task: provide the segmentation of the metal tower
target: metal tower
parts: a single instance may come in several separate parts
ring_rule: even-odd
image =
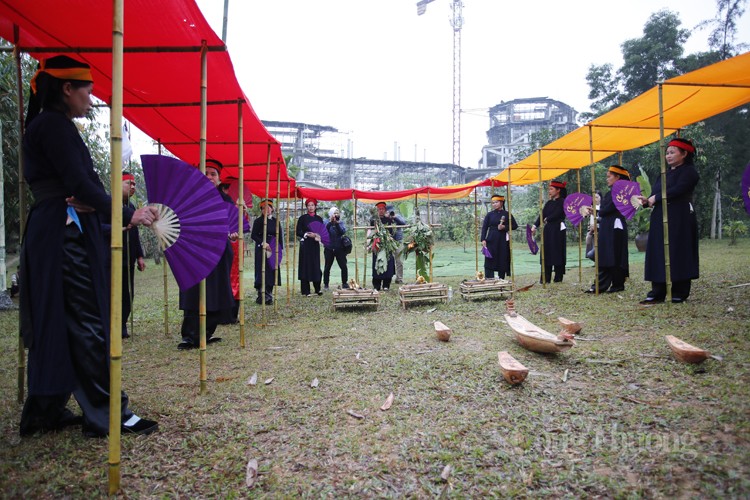
[[[461,0],[452,0],[452,12],[451,25],[453,29],[453,139],[452,150],[453,154],[452,161],[454,165],[460,165],[460,147],[461,129],[460,125],[461,117],[461,32],[463,24],[462,10],[463,4]],[[419,16],[425,13],[427,4],[435,0],[420,0],[417,4],[417,12]]]

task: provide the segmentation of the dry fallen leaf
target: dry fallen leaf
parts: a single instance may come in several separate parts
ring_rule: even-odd
[[[247,385],[256,385],[257,383],[258,375],[256,371],[247,381]]]
[[[394,394],[390,393],[383,404],[380,408],[383,411],[390,409],[394,400]]]
[[[360,358],[360,354],[361,353],[357,352],[355,358],[355,359],[359,360]]]
[[[310,386],[310,387],[314,388],[318,387],[319,384],[319,380],[316,378],[314,378],[311,383]]]
[[[251,459],[248,463],[246,469],[246,484],[249,488],[253,487],[257,479],[258,471],[258,463],[256,459]]]
[[[444,481],[448,481],[452,471],[452,468],[450,464],[449,464],[444,467],[444,468],[441,474],[441,479]]]
[[[265,380],[264,383],[266,385],[268,385],[272,383],[274,379],[274,377],[272,377],[270,378]]]
[[[364,419],[364,416],[351,410],[347,410],[347,413],[351,416],[357,419]]]

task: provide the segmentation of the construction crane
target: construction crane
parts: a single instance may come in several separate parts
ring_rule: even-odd
[[[452,0],[452,12],[451,25],[453,29],[453,126],[452,163],[455,165],[460,165],[460,149],[461,127],[460,128],[461,114],[461,32],[463,24],[462,10],[463,4],[461,0]],[[421,15],[425,13],[427,4],[436,0],[420,0],[417,4],[417,14]]]

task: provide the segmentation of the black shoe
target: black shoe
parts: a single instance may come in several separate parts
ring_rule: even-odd
[[[671,301],[676,304],[679,303],[685,303],[686,301],[686,299],[681,298],[673,297]]]
[[[664,303],[664,299],[656,299],[651,297],[647,297],[647,298],[639,302],[640,305],[649,306],[658,304],[662,304]]]
[[[583,292],[589,294],[594,294],[596,291],[594,287],[592,287],[588,289]]]
[[[318,296],[322,296],[323,295],[323,291],[316,291],[316,293]]]
[[[260,295],[255,299],[255,303],[259,305],[262,304],[263,299],[262,298]]]
[[[222,339],[221,337],[217,337],[211,336],[213,337],[208,338],[206,342],[208,344],[220,342],[222,341]]]
[[[179,350],[188,350],[197,348],[198,346],[194,343],[192,341],[183,339],[178,345],[177,348]]]
[[[343,283],[342,285],[342,289],[348,289],[350,288],[348,284],[349,283]]]
[[[623,287],[612,287],[605,293],[617,293],[622,292],[626,289]]]
[[[146,435],[154,432],[158,430],[158,422],[150,420],[141,418],[141,419],[131,426],[122,425],[121,430],[122,434],[131,434]]]

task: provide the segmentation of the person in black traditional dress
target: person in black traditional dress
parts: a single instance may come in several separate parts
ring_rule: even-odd
[[[325,289],[329,289],[330,273],[334,260],[336,261],[340,269],[342,284],[342,288],[349,288],[348,281],[347,252],[342,245],[341,239],[347,230],[344,222],[340,220],[340,211],[335,205],[329,209],[329,220],[326,224],[326,228],[329,232],[330,240],[324,249],[324,265],[323,280]]]
[[[323,220],[316,212],[318,201],[313,198],[308,198],[305,203],[307,212],[299,217],[296,228],[296,234],[300,239],[301,242],[298,266],[298,278],[301,283],[301,295],[311,297],[310,283],[312,281],[316,295],[322,295],[321,285],[322,275],[320,264],[320,244],[321,240],[319,234],[310,230],[309,225],[314,222],[319,222],[322,226]]]
[[[672,288],[672,303],[682,303],[687,299],[691,290],[691,280],[699,278],[699,252],[697,218],[692,204],[694,191],[699,181],[700,177],[694,163],[695,147],[689,139],[676,138],[669,142],[665,155],[668,168],[666,175],[666,187],[668,211],[670,261]],[[644,270],[645,280],[652,282],[652,289],[640,304],[650,305],[664,302],[667,294],[664,248],[662,184],[660,174],[653,186],[650,198],[640,197],[644,207],[654,207],[651,216]]]
[[[123,266],[122,277],[122,338],[130,338],[127,327],[128,319],[132,310],[132,304],[134,296],[134,274],[137,263],[138,272],[143,272],[146,267],[142,246],[140,241],[139,232],[137,227],[129,227],[123,234],[123,252],[122,262]],[[123,204],[134,211],[135,207],[130,200],[135,193],[136,187],[135,178],[132,173],[125,171],[122,179]]]
[[[219,324],[230,324],[234,322],[233,309],[235,301],[232,290],[230,277],[233,258],[233,253],[230,241],[236,241],[239,235],[230,227],[224,251],[217,265],[205,279],[206,333],[206,343],[212,343],[221,341],[220,337],[213,336]],[[180,351],[198,348],[200,340],[199,295],[199,283],[184,291],[180,289],[179,298],[179,306],[184,315],[181,330],[182,339],[177,347]],[[220,188],[221,182],[220,174],[223,166],[218,160],[206,159],[205,175],[217,188],[220,195],[224,201],[234,205],[233,199]]]
[[[494,278],[494,273],[498,272],[498,278],[503,279],[510,274],[511,269],[510,238],[509,227],[513,230],[517,229],[518,225],[514,218],[508,214],[504,206],[505,197],[501,195],[492,195],[491,200],[492,209],[488,212],[484,219],[481,234],[482,246],[487,249],[493,258],[485,257],[484,264],[485,278]]]
[[[390,287],[392,279],[396,272],[395,267],[395,255],[387,255],[387,267],[383,273],[377,273],[376,266],[377,254],[373,252],[372,265],[372,280],[373,288],[379,290],[388,291]],[[377,214],[380,221],[384,226],[398,224],[395,213],[386,215],[387,205],[384,201],[376,203]],[[393,236],[395,236],[395,228],[388,228],[387,231]],[[369,223],[370,227],[375,225],[375,220],[373,217]]]
[[[627,220],[619,211],[613,201],[611,189],[615,182],[619,180],[630,180],[630,173],[619,165],[611,165],[608,170],[606,177],[607,186],[611,188],[601,199],[599,209],[597,213],[599,219],[598,234],[598,244],[599,272],[598,276],[599,292],[615,293],[624,291],[625,279],[629,276]],[[596,293],[595,283],[585,293]]]
[[[544,270],[539,282],[546,283],[550,282],[554,268],[554,282],[562,282],[565,273],[566,257],[566,233],[565,218],[563,202],[567,195],[566,182],[554,180],[550,184],[548,190],[549,199],[543,208],[542,214],[544,225],[543,233],[544,259]],[[535,234],[540,221],[538,216],[532,227],[532,234]]]
[[[80,135],[73,118],[85,117],[90,109],[93,80],[89,66],[66,56],[57,56],[42,61],[32,80],[25,134],[23,138],[24,174],[35,200],[28,217],[21,254],[22,287],[20,301],[21,333],[28,351],[28,393],[21,416],[20,430],[21,436],[56,430],[81,422],[84,436],[103,437],[109,433],[110,370],[109,365],[110,286],[105,271],[109,247],[103,235],[102,222],[111,220],[111,198],[105,191],[97,175],[88,149]],[[120,393],[122,433],[147,434],[158,429],[157,422],[138,417],[129,408],[128,397],[124,391]],[[158,216],[154,207],[145,207],[138,210],[123,205],[123,225],[150,225]],[[66,406],[72,392],[84,415],[77,418]]]
[[[265,272],[265,286],[262,286],[263,280],[263,260],[266,255],[266,250],[271,251],[272,247],[268,242],[272,237],[276,238],[276,243],[279,249],[283,249],[283,235],[280,224],[277,232],[276,221],[273,216],[274,208],[271,200],[262,200],[260,203],[261,215],[254,220],[251,233],[251,238],[255,244],[254,271],[254,285],[258,295],[256,299],[256,304],[262,304],[264,300],[267,305],[272,305],[273,301],[273,290],[274,284],[281,286],[280,266],[275,270],[271,268],[268,258],[266,261]],[[266,227],[266,241],[264,242],[263,234],[264,220],[267,220]]]

